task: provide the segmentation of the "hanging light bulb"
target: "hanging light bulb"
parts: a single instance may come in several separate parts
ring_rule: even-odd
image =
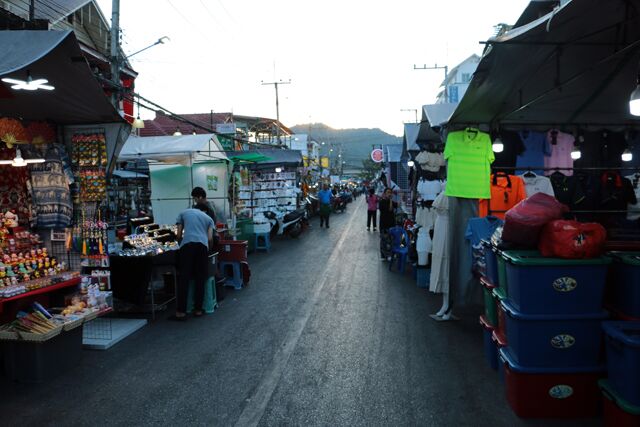
[[[576,146],[572,149],[571,153],[571,157],[573,160],[577,160],[581,158],[581,150]]]
[[[35,158],[25,159],[22,157],[21,150],[17,147],[15,157],[11,160],[0,160],[0,165],[4,164],[5,165],[10,165],[14,167],[23,167],[28,164],[37,163],[44,163],[46,159],[42,158]]]
[[[282,172],[282,168],[280,167],[276,167],[275,170],[276,173],[280,173]]]
[[[497,153],[499,153],[503,152],[504,148],[504,145],[500,137],[498,135],[494,141],[492,145],[492,150]]]
[[[413,160],[409,160],[407,163],[408,167],[410,167],[410,168],[414,166],[414,164],[415,164]]]
[[[174,133],[173,132],[173,136],[182,136],[182,134],[179,127],[176,127],[176,129]]]
[[[630,114],[636,116],[640,116],[640,76],[639,74],[636,88],[634,90],[631,94],[629,102],[629,108]]]
[[[133,128],[140,129],[145,127],[144,121],[140,119],[140,118],[139,114],[136,119],[132,122],[132,126]]]
[[[629,162],[633,160],[633,155],[632,151],[628,148],[626,149],[625,149],[621,156],[622,161],[627,162]]]

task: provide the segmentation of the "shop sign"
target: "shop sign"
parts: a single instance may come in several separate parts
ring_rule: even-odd
[[[377,149],[373,149],[371,153],[371,158],[374,162],[379,163],[383,161],[384,157],[383,150],[379,148],[375,148]]]
[[[234,123],[219,123],[221,124],[216,124],[216,133],[221,134],[235,134],[236,132],[236,124]]]
[[[213,191],[217,191],[218,189],[218,176],[208,175],[206,176],[207,184],[207,189]]]
[[[232,138],[219,135],[218,140],[225,151],[230,151],[234,150],[234,141]]]

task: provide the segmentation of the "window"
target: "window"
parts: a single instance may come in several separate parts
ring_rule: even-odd
[[[465,83],[470,82],[472,77],[471,73],[462,73],[462,82]]]

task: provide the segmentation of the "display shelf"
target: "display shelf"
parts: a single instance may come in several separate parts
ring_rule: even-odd
[[[74,277],[72,279],[48,286],[27,292],[7,298],[0,299],[0,312],[3,312],[3,307],[5,303],[29,297],[41,294],[52,292],[52,291],[69,287],[80,285],[81,277]]]

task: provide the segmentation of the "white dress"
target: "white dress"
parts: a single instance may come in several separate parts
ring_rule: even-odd
[[[448,197],[442,192],[434,201],[433,206],[436,211],[436,216],[434,230],[434,236],[432,244],[432,261],[429,288],[431,292],[438,293],[445,293],[449,291],[449,253],[448,242],[448,212],[449,208]]]

